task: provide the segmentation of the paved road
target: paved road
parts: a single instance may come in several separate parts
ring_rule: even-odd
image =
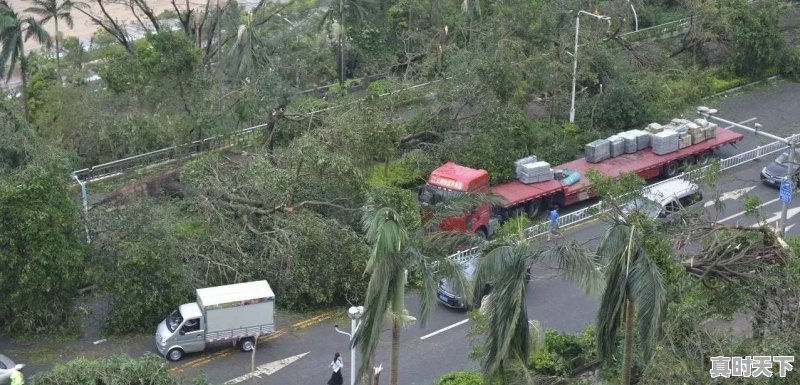
[[[333,324],[338,323],[348,330],[349,324],[343,309],[334,314],[324,314],[309,322],[279,316],[278,323],[279,333],[261,341],[254,364],[262,369],[260,378],[240,379],[243,384],[260,384],[305,385],[326,382],[328,374],[327,364],[336,350],[344,354],[345,362],[344,378],[349,378],[350,369],[347,337],[333,331]],[[477,364],[469,359],[470,346],[467,335],[470,326],[464,313],[437,306],[425,329],[415,325],[402,332],[400,383],[411,385],[430,385],[441,375],[452,370],[477,368]],[[704,103],[720,110],[719,116],[736,122],[757,116],[765,129],[782,136],[791,135],[800,120],[800,109],[796,105],[800,91],[800,84],[785,83],[755,90],[742,95]],[[579,331],[587,324],[593,322],[598,301],[585,295],[573,285],[558,278],[533,280],[528,288],[529,318],[539,320],[546,327],[571,332]],[[217,346],[201,354],[187,356],[181,363],[169,363],[175,373],[189,379],[202,376],[212,383],[222,383],[244,375],[250,370],[250,355],[236,352],[229,346]],[[763,185],[759,181],[759,171],[766,161],[752,162],[721,175],[716,191],[703,191],[706,198],[711,199],[724,192],[746,189],[765,203],[762,211],[763,217],[775,219],[775,214],[780,208],[776,190]],[[151,336],[121,340],[111,339],[100,346],[135,355],[154,350]],[[743,209],[740,198],[725,200],[725,206],[720,213],[709,212],[725,223],[753,224],[755,219],[739,214]],[[596,221],[568,231],[566,237],[582,241],[589,241],[602,235],[606,225]],[[720,156],[726,157],[772,141],[748,134],[736,149],[726,148],[720,151]],[[389,333],[385,332],[375,362],[384,364],[388,376]],[[418,297],[412,293],[407,296],[407,307],[412,315],[417,313]],[[796,214],[789,219],[789,235],[800,235],[800,226],[795,226],[800,216]],[[280,364],[268,364],[299,355],[303,355],[281,369],[275,371]],[[91,344],[82,345],[89,356],[98,356]],[[52,361],[62,361],[70,356],[53,356]],[[29,369],[43,370],[47,365],[37,365]],[[548,275],[540,271],[537,275]]]

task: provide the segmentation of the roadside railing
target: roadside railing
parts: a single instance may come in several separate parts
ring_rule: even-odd
[[[267,125],[262,124],[233,132],[229,134],[223,134],[170,147],[121,159],[79,170],[73,171],[72,175],[82,181],[89,182],[121,175],[130,171],[159,164],[167,164],[176,160],[210,151],[226,148],[243,143],[258,135],[258,129]]]
[[[127,172],[138,169],[156,165],[170,163],[187,156],[192,156],[202,153],[230,147],[245,142],[259,134],[259,128],[266,126],[268,124],[262,124],[242,129],[226,134],[222,134],[199,140],[121,159],[79,170],[74,171],[70,174],[85,182],[90,182],[122,175]],[[413,90],[440,82],[442,78],[427,82],[380,94],[377,97],[386,97]],[[305,113],[309,116],[349,106],[362,102],[365,98]]]
[[[675,36],[675,34],[686,33],[689,27],[691,21],[691,17],[672,21],[658,25],[624,33],[619,35],[620,38],[628,38],[629,41],[641,41],[649,38],[662,37],[665,35]],[[629,36],[636,36],[636,39],[630,39]]]
[[[788,148],[784,143],[776,141],[733,156],[720,161],[720,171],[727,170]],[[559,228],[562,229],[593,219],[608,211],[602,201],[591,206],[560,216],[558,220]],[[700,177],[710,170],[710,166],[704,166],[669,179],[646,186],[645,189],[651,188],[660,184],[679,179],[690,180]],[[525,229],[528,241],[545,234],[549,231],[549,220]],[[470,249],[462,250],[448,257],[462,263],[479,255],[480,247],[474,247]]]

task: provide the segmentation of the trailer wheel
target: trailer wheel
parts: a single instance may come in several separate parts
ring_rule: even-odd
[[[680,160],[682,161],[681,162],[681,168],[685,171],[692,165],[695,163],[695,158],[692,154]]]
[[[540,199],[536,199],[531,201],[527,204],[525,208],[528,216],[530,219],[534,219],[537,215],[538,216],[541,211],[542,203]]]
[[[167,353],[166,358],[170,361],[174,361],[172,362],[178,361],[183,357],[184,353],[182,349],[178,348],[173,348]]]
[[[711,150],[706,150],[697,156],[697,164],[702,166],[708,164],[711,157],[712,157],[712,153]]]
[[[667,178],[671,178],[676,176],[678,173],[679,166],[677,162],[673,161],[665,165],[662,170],[662,176]]]
[[[241,339],[239,344],[240,348],[241,351],[245,352],[249,352],[253,350],[255,346],[255,342],[254,338],[250,337],[246,337],[246,338]]]

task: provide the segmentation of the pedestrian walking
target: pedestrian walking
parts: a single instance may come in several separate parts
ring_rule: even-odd
[[[332,370],[332,374],[330,378],[327,383],[329,385],[343,385],[344,380],[341,371],[343,364],[340,353],[336,352],[330,366]]]
[[[21,371],[24,366],[24,364],[18,364],[12,369],[10,377],[10,385],[23,385],[24,383],[24,377],[22,372]]]
[[[550,241],[552,236],[559,236],[560,234],[558,230],[559,226],[558,222],[559,216],[558,209],[558,205],[553,205],[549,213],[550,226],[550,230],[548,234],[547,240]]]

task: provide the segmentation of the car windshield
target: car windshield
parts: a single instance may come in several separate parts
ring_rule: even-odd
[[[462,195],[464,194],[464,192],[451,190],[427,184],[419,190],[418,198],[419,202],[428,205],[434,206],[440,203],[446,199]]]
[[[657,218],[661,212],[662,208],[659,204],[652,200],[647,198],[640,198],[629,202],[623,206],[622,211],[626,216],[630,214],[635,211],[645,215],[650,218]]]
[[[176,309],[167,317],[166,321],[166,325],[170,332],[175,332],[180,325],[184,321],[178,309]]]

